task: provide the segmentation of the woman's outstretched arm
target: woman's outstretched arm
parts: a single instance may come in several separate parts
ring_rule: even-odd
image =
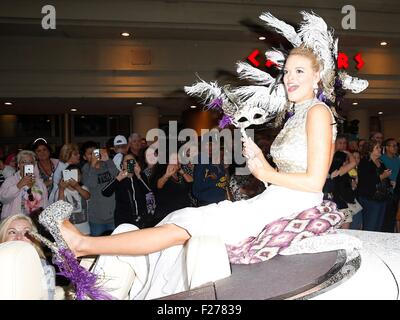
[[[184,244],[191,237],[186,230],[174,224],[168,224],[156,227],[127,232],[108,236],[96,237],[84,236],[68,221],[64,221],[60,226],[60,230],[65,240],[76,257],[90,255],[98,255],[102,254],[109,255],[143,255],[155,252],[177,245]]]
[[[251,145],[255,142],[246,142],[245,149],[253,149],[253,150],[245,150],[245,153],[250,153],[248,163],[250,169],[255,177],[265,182],[297,190],[311,192],[321,192],[326,179],[332,158],[332,152],[333,148],[332,139],[332,116],[328,109],[322,105],[316,105],[310,109],[307,115],[306,132],[307,130],[307,162],[308,164],[306,173],[285,173],[275,171],[268,163],[263,156],[261,150],[254,150]],[[252,152],[255,157],[251,160]]]

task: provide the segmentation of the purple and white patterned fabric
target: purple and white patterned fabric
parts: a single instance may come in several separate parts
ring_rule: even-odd
[[[324,235],[324,234],[331,233],[343,223],[345,217],[343,213],[337,210],[336,203],[329,201],[323,201],[321,205],[305,210],[298,214],[283,218],[266,225],[260,233],[255,237],[250,237],[242,241],[237,245],[226,245],[227,250],[230,262],[234,264],[248,264],[261,262],[272,258],[291,245],[305,238]]]

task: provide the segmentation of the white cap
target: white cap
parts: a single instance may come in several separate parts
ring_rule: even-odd
[[[117,135],[114,139],[114,146],[122,145],[126,145],[127,143],[127,142],[126,138],[122,135]]]

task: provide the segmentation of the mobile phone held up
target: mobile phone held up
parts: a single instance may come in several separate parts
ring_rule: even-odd
[[[100,149],[95,149],[94,148],[93,153],[96,158],[96,159],[101,160],[101,156]]]
[[[136,163],[135,159],[131,159],[127,160],[127,172],[130,173],[134,173],[134,167]]]
[[[65,181],[69,181],[71,179],[78,181],[78,171],[77,169],[73,169],[69,170],[65,169],[67,170],[63,170],[63,180]]]
[[[33,164],[26,164],[28,165],[24,165],[24,176],[31,175],[35,174],[34,173],[34,168]]]

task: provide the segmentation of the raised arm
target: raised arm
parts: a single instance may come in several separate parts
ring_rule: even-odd
[[[260,149],[256,150],[250,145],[255,143],[251,141],[245,141],[245,153],[250,154],[250,158],[248,161],[248,165],[254,176],[263,181],[277,185],[297,190],[311,192],[321,192],[331,163],[334,146],[332,142],[332,116],[328,109],[322,105],[316,105],[309,110],[307,117],[306,127],[307,137],[307,162],[308,164],[306,173],[290,173],[278,172],[273,169],[264,158]],[[253,153],[253,159],[251,153]]]
[[[342,166],[331,174],[332,178],[336,177],[337,176],[343,176],[343,175],[348,173],[351,170],[357,166],[357,165],[356,161],[354,157],[350,152],[346,151],[344,151],[348,156],[349,160],[350,161],[346,164]]]

